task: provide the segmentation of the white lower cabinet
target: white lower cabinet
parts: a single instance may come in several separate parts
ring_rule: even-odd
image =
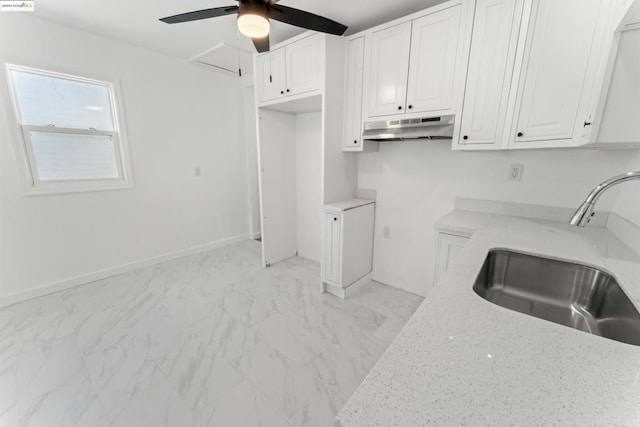
[[[462,249],[471,238],[467,235],[458,235],[440,232],[438,234],[436,261],[435,266],[434,283],[437,282],[438,278],[444,273],[455,260]]]
[[[342,215],[337,213],[326,212],[324,216],[324,238],[325,254],[323,270],[325,281],[337,284],[340,282],[340,276],[341,260],[340,256],[341,252],[341,237]]]
[[[346,201],[325,205],[323,216],[323,248],[321,268],[322,278],[322,290],[343,298],[347,296],[369,281],[372,268],[374,219],[375,205],[372,200],[355,199]]]

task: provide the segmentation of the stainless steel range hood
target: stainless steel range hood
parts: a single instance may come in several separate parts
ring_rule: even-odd
[[[453,134],[454,115],[447,116],[386,121],[368,122],[364,123],[363,139],[375,141],[400,141],[410,139],[451,139]]]

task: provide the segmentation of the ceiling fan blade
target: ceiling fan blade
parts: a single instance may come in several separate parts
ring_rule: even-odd
[[[270,48],[269,37],[269,35],[266,36],[261,38],[252,38],[254,45],[259,53],[266,52],[268,52]]]
[[[240,8],[237,6],[229,6],[225,7],[220,7],[207,9],[185,13],[167,17],[159,19],[161,21],[170,24],[172,24],[193,21],[227,15],[237,13]]]
[[[348,27],[331,20],[311,13],[281,5],[277,4],[272,4],[269,9],[269,18],[274,19],[289,24],[308,29],[331,34],[340,35],[344,34]]]

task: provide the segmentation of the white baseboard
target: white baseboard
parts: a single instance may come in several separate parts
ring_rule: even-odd
[[[148,258],[87,274],[81,275],[44,285],[26,291],[13,294],[6,297],[0,298],[0,308],[21,302],[56,292],[68,289],[137,269],[198,253],[204,252],[222,247],[242,241],[251,239],[251,234],[243,234],[196,246]]]
[[[330,294],[338,297],[344,299],[352,295],[364,286],[372,281],[372,273],[370,272],[346,288],[337,287],[327,283],[322,283],[322,292],[326,292]]]

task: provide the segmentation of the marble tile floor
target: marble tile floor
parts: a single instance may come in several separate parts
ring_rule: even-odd
[[[138,270],[0,309],[0,426],[136,426],[227,426],[334,426],[332,420],[421,302],[423,298],[373,282],[345,301],[318,292],[319,264],[296,256],[264,270],[260,265],[260,243],[246,240],[227,247]]]

